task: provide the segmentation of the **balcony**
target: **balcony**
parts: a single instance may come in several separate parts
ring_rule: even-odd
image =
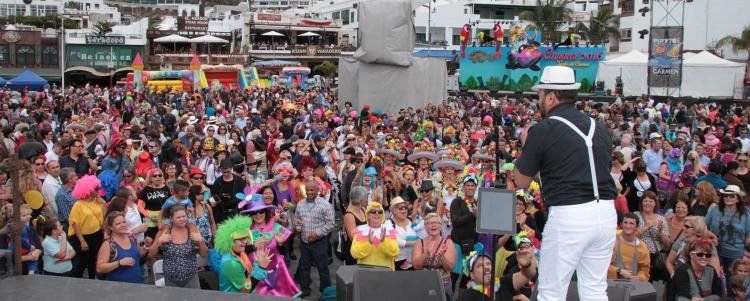
[[[192,60],[193,54],[191,53],[161,53],[149,55],[146,59],[146,64],[153,70],[158,70],[164,64],[172,64],[172,70],[177,70],[188,69]],[[200,54],[198,57],[202,64],[207,64],[216,65],[220,64],[229,65],[243,65],[247,62],[248,55],[244,54],[235,54],[219,53],[215,54],[211,53],[210,58],[208,54]]]

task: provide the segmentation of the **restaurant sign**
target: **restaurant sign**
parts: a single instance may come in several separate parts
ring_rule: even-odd
[[[125,36],[103,36],[89,35],[85,35],[86,44],[91,45],[125,45]]]
[[[191,16],[187,17],[180,17],[178,20],[178,27],[180,30],[191,31],[207,31],[209,22],[209,17]]]
[[[341,54],[341,48],[324,48],[313,46],[309,46],[305,48],[295,48],[291,49],[291,55],[312,56],[336,56]]]

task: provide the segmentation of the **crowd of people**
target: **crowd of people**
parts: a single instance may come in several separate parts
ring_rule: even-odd
[[[480,93],[393,112],[381,112],[375,103],[358,108],[336,96],[335,90],[274,87],[241,91],[216,89],[194,92],[152,91],[139,92],[88,85],[38,91],[0,91],[0,181],[5,187],[0,192],[0,248],[21,252],[23,274],[42,274],[138,283],[150,281],[154,269],[163,272],[165,286],[209,289],[200,276],[207,271],[219,276],[218,290],[277,296],[309,296],[314,288],[323,292],[332,285],[329,264],[335,255],[346,264],[365,264],[392,270],[431,270],[439,273],[447,297],[476,301],[494,295],[500,300],[529,300],[535,287],[548,212],[546,194],[538,178],[517,188],[513,169],[526,146],[522,145],[525,130],[542,121],[542,108],[533,97],[495,97]],[[750,267],[750,216],[745,205],[750,182],[748,121],[750,110],[739,106],[667,101],[658,103],[646,97],[630,101],[565,104],[565,108],[583,112],[607,128],[611,141],[611,174],[618,232],[607,275],[609,279],[667,283],[666,300],[743,300]],[[499,185],[515,191],[517,234],[496,236],[476,232],[478,190]],[[18,187],[23,198],[21,246],[13,245],[12,169],[19,170]],[[319,274],[317,287],[310,281],[313,266]],[[10,157],[16,154],[23,159],[15,166]],[[289,270],[295,260],[297,271]]]

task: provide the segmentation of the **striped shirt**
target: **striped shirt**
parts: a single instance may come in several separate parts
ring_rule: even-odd
[[[302,241],[309,244],[308,237],[310,233],[316,233],[318,239],[328,235],[333,230],[335,226],[334,210],[332,205],[322,198],[316,198],[314,204],[306,200],[299,202],[296,207],[295,220],[302,222]]]
[[[63,222],[67,222],[74,203],[75,203],[76,199],[72,195],[71,191],[66,187],[62,186],[58,191],[55,196],[55,202],[57,205],[58,215],[59,219]]]

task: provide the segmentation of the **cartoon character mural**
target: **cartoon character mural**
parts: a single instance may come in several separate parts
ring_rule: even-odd
[[[502,52],[500,50],[503,43],[504,36],[504,32],[502,27],[500,23],[496,21],[493,28],[493,36],[495,40],[495,58],[500,58]]]
[[[461,57],[465,57],[466,55],[466,49],[467,45],[471,39],[471,24],[467,23],[463,25],[463,26],[460,33],[460,51]]]
[[[511,69],[528,68],[534,71],[537,71],[541,69],[537,64],[541,60],[542,56],[540,49],[541,44],[536,39],[537,33],[536,28],[527,28],[533,26],[528,26],[525,28],[519,23],[514,23],[510,30],[509,41],[511,49],[506,68]]]

